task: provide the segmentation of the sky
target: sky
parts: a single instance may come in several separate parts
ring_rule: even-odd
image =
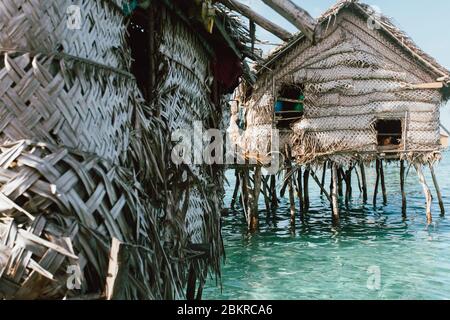
[[[361,2],[378,7],[383,15],[390,17],[395,25],[407,33],[416,43],[420,48],[432,56],[442,65],[450,70],[450,20],[447,15],[450,11],[450,0],[445,0],[365,0]],[[260,0],[238,0],[248,5],[255,11],[289,31],[293,33],[299,31]],[[297,4],[309,12],[313,17],[317,17],[323,12],[336,3],[336,0],[292,0]],[[257,27],[257,37],[261,40],[267,40],[271,43],[279,44],[283,42],[260,27]],[[441,123],[448,128],[450,128],[450,103],[441,110]],[[274,46],[264,45],[260,47],[266,52],[272,49]]]

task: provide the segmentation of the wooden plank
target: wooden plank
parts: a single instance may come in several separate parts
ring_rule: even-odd
[[[296,103],[304,103],[304,100],[292,99],[284,98],[280,97],[276,99],[278,100],[277,101],[287,102]]]
[[[119,257],[122,243],[117,239],[113,237],[110,250],[108,270],[108,274],[106,280],[106,286],[105,290],[106,294],[106,299],[111,300],[114,296],[114,292],[115,286],[119,271],[120,265]]]
[[[289,41],[293,36],[292,34],[264,17],[255,12],[249,7],[235,0],[218,0],[230,9],[235,10],[264,29],[268,31],[284,41]]]
[[[317,21],[305,10],[298,6],[290,0],[263,0],[263,2],[274,10],[286,19],[300,30],[310,40],[314,43],[315,33],[315,29],[317,25]]]

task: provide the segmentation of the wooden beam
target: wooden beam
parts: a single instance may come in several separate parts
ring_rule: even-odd
[[[108,275],[106,279],[106,286],[105,291],[107,301],[118,297],[119,293],[119,287],[121,287],[119,270],[120,270],[121,259],[122,243],[117,239],[113,237],[110,250],[109,259],[108,271]]]
[[[387,195],[385,183],[384,170],[383,166],[383,162],[384,161],[380,160],[380,165],[379,169],[380,175],[382,192],[383,200],[383,204],[386,205],[387,203]]]
[[[249,230],[253,232],[257,230],[259,226],[259,216],[258,207],[259,195],[261,191],[261,177],[262,179],[261,166],[256,166],[254,173],[254,179],[253,190],[249,194],[249,209],[250,217]]]
[[[264,29],[268,31],[284,41],[289,41],[293,36],[291,33],[284,29],[267,19],[255,12],[249,7],[235,0],[218,0],[231,10],[235,10]]]
[[[380,165],[380,161],[378,158],[376,161],[376,179],[374,191],[373,200],[373,205],[376,206],[377,202],[377,198],[378,188],[380,180],[380,168],[379,170]]]
[[[290,0],[263,0],[263,2],[274,10],[286,19],[300,30],[310,40],[314,43],[315,37],[315,29],[317,25],[317,21],[305,10],[298,6]]]
[[[236,201],[238,195],[240,183],[239,171],[237,170],[239,169],[235,169],[235,186],[232,197],[230,206],[231,210],[234,210]]]
[[[404,160],[401,160],[400,163],[400,183],[402,198],[402,214],[405,218],[406,214],[407,204],[406,198],[405,187],[405,165]]]
[[[432,221],[431,204],[432,198],[430,190],[426,182],[425,177],[422,170],[422,165],[416,162],[415,166],[419,179],[419,181],[422,186],[426,199],[426,213],[428,225],[432,223]]]
[[[325,161],[323,165],[322,177],[321,184],[321,196],[324,192],[325,188],[326,168],[327,170],[327,161]]]
[[[304,217],[304,213],[303,196],[303,191],[302,174],[302,170],[301,165],[297,170],[297,196],[299,200],[299,204],[300,216],[302,218]]]
[[[350,167],[346,172],[344,176],[345,183],[346,185],[345,200],[345,204],[347,208],[348,208],[350,200],[352,195],[351,178],[351,174],[353,167]]]
[[[270,185],[271,203],[271,208],[272,210],[278,207],[278,201],[276,189],[276,176],[274,175],[271,176]]]
[[[333,220],[335,221],[339,220],[339,215],[338,194],[338,169],[336,163],[332,163],[332,185],[331,192],[332,204],[332,208]]]
[[[324,183],[321,183],[318,178],[315,172],[311,169],[311,173],[310,171],[311,176],[313,179],[317,184],[321,190],[321,194],[324,194],[329,201],[331,202],[332,200],[330,196],[326,190],[325,191]]]
[[[303,200],[304,212],[307,213],[308,211],[310,206],[309,195],[309,183],[310,169],[310,165],[306,166],[303,176],[303,187],[304,193],[303,191],[303,196],[304,202]]]
[[[434,169],[431,163],[429,165],[433,181],[437,195],[441,212],[441,215],[445,215],[445,210],[443,202],[442,196],[437,179],[435,174]]]
[[[363,162],[361,162],[360,165],[361,178],[363,194],[363,202],[366,203],[368,199],[367,187],[367,183],[365,171],[365,167]]]
[[[293,181],[292,160],[292,153],[290,148],[286,144],[286,151],[285,149],[286,159],[286,173],[288,190],[289,194],[290,212],[290,217],[291,226],[295,226],[295,205],[294,194]]]
[[[268,177],[262,176],[262,189],[261,191],[264,197],[264,199],[266,210],[266,216],[269,216],[271,212],[270,203],[270,199],[268,193],[269,189],[268,182]]]
[[[414,84],[410,87],[413,89],[440,89],[444,86],[442,82],[433,82],[435,83],[430,83]]]

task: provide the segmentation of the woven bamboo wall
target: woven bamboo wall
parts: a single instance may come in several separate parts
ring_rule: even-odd
[[[193,131],[194,121],[200,121],[205,131],[211,126],[220,129],[220,124],[222,120],[222,105],[216,106],[211,102],[212,82],[212,76],[210,68],[211,55],[208,43],[204,43],[188,26],[180,22],[178,18],[163,12],[161,41],[158,51],[165,71],[156,88],[157,97],[155,101],[163,116],[167,119],[169,134],[180,129],[185,129],[196,134],[202,134]],[[219,260],[222,253],[222,244],[220,238],[220,212],[223,189],[223,171],[212,168],[206,165],[194,164],[180,167],[177,173],[181,179],[180,184],[190,181],[189,202],[186,213],[186,222],[189,241],[195,244],[207,244],[211,246],[211,253],[213,269],[219,273]]]
[[[170,299],[184,297],[189,267],[193,267],[199,278],[205,279],[208,264],[218,273],[221,251],[219,215],[220,188],[211,188],[222,184],[221,175],[198,168],[181,168],[171,165],[170,155],[172,143],[169,135],[174,128],[186,126],[189,119],[208,120],[213,113],[208,98],[208,58],[196,36],[181,23],[174,23],[170,13],[165,12],[165,32],[159,31],[160,77],[155,90],[157,95],[149,107],[142,99],[133,76],[128,73],[131,57],[126,44],[126,25],[119,1],[90,0],[68,1],[14,1],[2,1],[0,8],[0,298],[14,299],[59,298],[104,298],[107,293],[113,298],[134,299]],[[111,244],[113,237],[123,243],[117,263],[120,267],[113,287],[107,285],[111,263]],[[67,29],[67,7],[73,4],[80,6],[83,22],[80,30]],[[212,244],[204,259],[199,259],[200,252],[191,248],[191,242]],[[67,286],[74,280],[72,267],[80,271],[81,288]],[[155,117],[156,111],[161,111],[161,117]]]
[[[125,46],[125,35],[126,29],[120,9],[110,1],[78,1],[83,22],[80,29],[68,29],[67,24],[67,8],[74,3],[68,0],[58,1],[14,1],[3,1],[0,10],[0,48],[1,52],[0,73],[1,88],[0,95],[1,122],[0,127],[0,144],[22,139],[33,138],[92,153],[117,163],[120,156],[124,156],[128,143],[131,111],[130,107],[129,83],[130,75],[126,74],[131,60]]]
[[[406,146],[400,146],[408,150],[415,150],[419,154],[426,154],[432,157],[440,151],[439,138],[439,109],[442,103],[442,96],[439,90],[422,90],[412,89],[413,84],[436,82],[436,75],[416,61],[399,46],[390,41],[380,30],[369,28],[365,19],[347,9],[332,17],[324,37],[319,43],[313,46],[305,39],[298,43],[287,53],[270,66],[273,71],[262,71],[253,95],[247,106],[247,127],[251,129],[246,135],[248,144],[256,139],[254,133],[258,130],[269,130],[272,125],[274,100],[283,85],[296,84],[304,85],[305,109],[303,120],[294,123],[290,141],[294,146],[293,151],[300,163],[319,161],[331,156],[336,161],[346,164],[356,152],[377,151],[377,135],[375,129],[375,123],[378,118],[400,119],[406,128]],[[348,156],[336,155],[341,152]]]

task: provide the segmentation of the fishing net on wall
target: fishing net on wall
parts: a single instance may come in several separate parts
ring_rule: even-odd
[[[352,161],[375,159],[378,144],[375,124],[378,119],[396,119],[402,121],[402,136],[406,136],[406,145],[402,144],[402,150],[412,150],[401,157],[415,160],[433,158],[440,152],[439,139],[439,109],[442,103],[442,94],[437,90],[418,89],[414,85],[436,81],[435,75],[428,69],[423,68],[402,49],[377,30],[370,30],[365,20],[350,11],[344,11],[327,26],[326,36],[313,47],[308,41],[297,40],[289,46],[290,50],[278,57],[276,51],[267,61],[273,61],[270,67],[262,69],[252,97],[248,104],[247,126],[253,127],[253,132],[258,133],[257,127],[262,128],[272,122],[273,106],[283,86],[290,85],[302,85],[305,98],[303,118],[292,125],[292,138],[293,152],[299,163],[309,163],[331,157],[340,164],[345,165]],[[327,17],[321,17],[320,21],[325,21]],[[334,15],[333,10],[327,14]]]

